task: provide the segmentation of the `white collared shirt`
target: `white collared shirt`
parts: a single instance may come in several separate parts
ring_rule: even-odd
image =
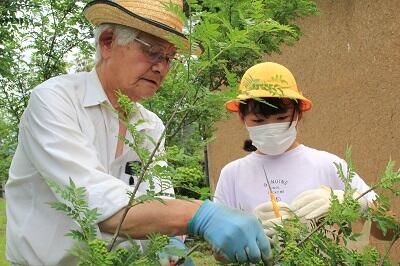
[[[44,178],[51,179],[64,186],[69,184],[70,177],[78,187],[84,187],[87,191],[88,208],[97,208],[100,216],[97,222],[101,222],[116,213],[128,203],[127,191],[133,189],[127,184],[129,177],[125,173],[125,164],[130,161],[138,161],[138,157],[128,146],[124,147],[123,155],[115,159],[115,155],[118,138],[119,123],[117,115],[111,108],[95,70],[89,73],[85,72],[60,76],[48,80],[38,86],[32,91],[29,103],[21,119],[18,146],[12,162],[5,190],[7,211],[7,245],[6,250],[7,258],[15,264],[32,265],[72,265],[77,262],[68,252],[74,244],[72,238],[64,236],[72,229],[78,229],[77,224],[63,213],[51,208],[48,203],[62,199],[50,189]],[[137,129],[158,141],[164,128],[162,120],[139,104],[139,112],[132,118],[131,123],[143,118],[146,122],[139,125]],[[152,151],[155,145],[147,139],[143,146]],[[145,193],[148,184],[142,184],[139,190],[139,195]],[[161,143],[160,152],[164,151],[164,142]],[[132,136],[127,132],[127,139],[132,140]],[[173,188],[166,192],[173,194]]]

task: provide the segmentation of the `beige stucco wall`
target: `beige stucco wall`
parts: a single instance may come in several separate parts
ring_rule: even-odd
[[[346,145],[352,145],[353,161],[359,174],[370,184],[376,181],[390,158],[397,162],[397,167],[400,167],[400,16],[400,0],[320,0],[316,1],[321,12],[319,16],[300,20],[299,24],[304,34],[300,41],[291,47],[283,47],[281,55],[266,56],[264,60],[278,62],[288,67],[293,73],[302,92],[314,102],[313,110],[306,113],[300,125],[299,134],[301,142],[312,147],[328,151],[343,157]],[[230,120],[217,123],[215,139],[208,147],[211,184],[213,190],[221,168],[230,161],[246,154],[240,148],[247,134],[235,116]],[[390,256],[400,263],[400,245],[397,246]],[[394,203],[395,213],[400,214],[400,199],[396,199]],[[375,242],[378,247],[384,244]]]

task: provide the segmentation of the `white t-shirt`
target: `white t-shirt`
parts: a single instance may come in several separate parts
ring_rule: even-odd
[[[280,155],[275,156],[258,154],[254,152],[244,157],[231,162],[222,169],[216,189],[214,197],[214,201],[220,202],[228,206],[241,209],[247,212],[252,212],[259,204],[270,201],[269,190],[265,175],[263,171],[263,166],[265,170],[272,189],[276,196],[278,201],[282,201],[289,204],[302,192],[307,190],[319,188],[322,185],[335,189],[344,189],[344,183],[340,180],[337,169],[334,163],[338,163],[342,165],[345,174],[347,170],[347,165],[345,161],[337,156],[327,152],[314,149],[300,144],[299,146]],[[353,188],[362,193],[369,189],[368,185],[356,174],[353,179],[351,184]],[[369,202],[375,199],[375,193],[371,192],[366,195]]]

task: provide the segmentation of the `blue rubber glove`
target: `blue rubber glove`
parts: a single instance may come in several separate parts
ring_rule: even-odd
[[[166,266],[175,265],[174,263],[178,261],[180,258],[185,256],[188,249],[187,248],[185,244],[180,240],[176,238],[172,237],[169,241],[169,244],[164,247],[158,254],[159,260],[161,266]],[[187,266],[195,266],[195,265],[190,257],[187,257],[182,265]]]
[[[258,263],[260,259],[267,263],[271,256],[271,251],[270,244],[264,233],[263,228],[254,215],[247,214],[239,210],[228,208],[218,203],[214,203],[210,201],[206,200],[200,207],[190,222],[188,230],[191,235],[197,235],[202,237],[212,245],[214,251],[222,255],[230,262],[238,262],[242,263],[249,262]]]

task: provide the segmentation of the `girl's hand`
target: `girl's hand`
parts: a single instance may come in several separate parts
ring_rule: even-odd
[[[331,192],[338,198],[339,202],[343,202],[344,196],[344,190],[333,190],[325,186],[321,186],[321,187],[317,189],[309,190],[303,192],[295,198],[295,199],[290,205],[290,207],[299,218],[304,218],[309,220],[319,218],[325,215],[328,211],[330,207],[331,201]],[[359,201],[361,211],[365,210],[368,206],[367,198],[363,197],[357,200]],[[357,198],[360,194],[354,191],[353,198]]]
[[[283,202],[277,202],[279,210],[281,217],[276,217],[272,202],[267,202],[259,205],[255,208],[254,213],[262,225],[265,233],[269,239],[271,243],[275,244],[274,242],[276,231],[274,228],[281,225],[283,220],[292,217],[294,213],[290,209],[287,203]]]

